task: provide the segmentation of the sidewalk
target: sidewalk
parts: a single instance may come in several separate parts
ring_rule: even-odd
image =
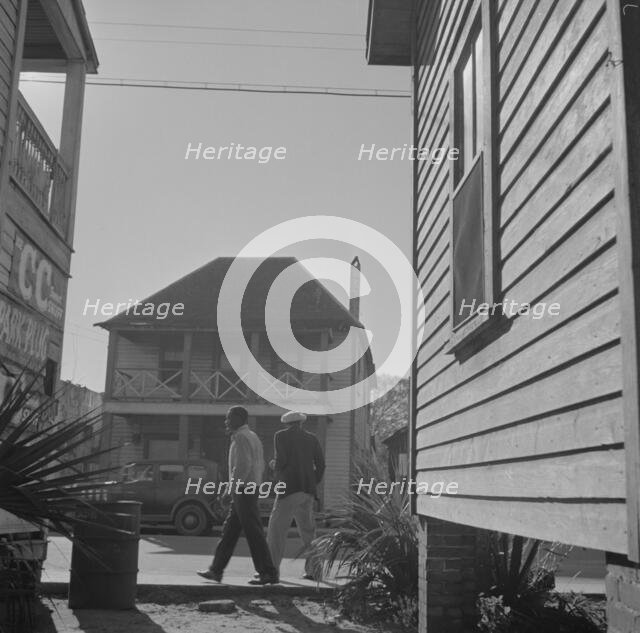
[[[224,575],[223,584],[214,583],[198,576],[195,571],[208,568],[217,541],[217,537],[184,537],[172,535],[143,535],[140,539],[138,565],[138,581],[139,595],[158,589],[170,591],[187,591],[190,596],[220,596],[232,594],[263,594],[267,592],[302,596],[331,593],[339,582],[334,577],[319,583],[303,579],[304,559],[296,558],[301,542],[296,538],[289,538],[280,570],[281,584],[266,587],[247,585],[255,572],[246,540],[241,538]],[[42,588],[45,593],[59,595],[66,593],[70,574],[71,544],[65,537],[53,536],[49,539],[48,553],[42,576]]]

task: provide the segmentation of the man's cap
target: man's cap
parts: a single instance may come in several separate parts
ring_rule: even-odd
[[[288,424],[296,422],[303,422],[308,418],[304,413],[293,411],[289,411],[281,416],[281,423]]]

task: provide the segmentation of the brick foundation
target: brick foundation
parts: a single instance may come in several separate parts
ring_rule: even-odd
[[[419,633],[468,633],[475,630],[478,617],[475,604],[479,593],[488,587],[488,559],[487,532],[471,527],[430,518],[420,517],[419,599]]]
[[[607,609],[608,633],[637,633],[640,629],[640,565],[631,562],[622,555],[607,553],[607,574],[605,580],[607,599]]]

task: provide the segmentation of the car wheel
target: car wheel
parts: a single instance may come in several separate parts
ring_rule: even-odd
[[[196,504],[188,504],[179,508],[174,519],[174,524],[177,531],[181,535],[194,536],[198,536],[206,532],[209,528],[209,521],[205,511],[202,507]]]

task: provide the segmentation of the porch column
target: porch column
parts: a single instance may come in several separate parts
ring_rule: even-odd
[[[192,355],[192,332],[187,332],[184,334],[183,353],[182,382],[181,385],[181,395],[183,401],[189,400],[189,391]]]
[[[178,454],[178,459],[187,459],[188,455],[189,437],[189,417],[186,415],[179,415],[179,431]]]
[[[86,70],[84,61],[68,61],[67,68],[59,154],[70,172],[64,193],[63,204],[69,215],[66,233],[66,239],[69,244],[73,244],[79,163]]]

